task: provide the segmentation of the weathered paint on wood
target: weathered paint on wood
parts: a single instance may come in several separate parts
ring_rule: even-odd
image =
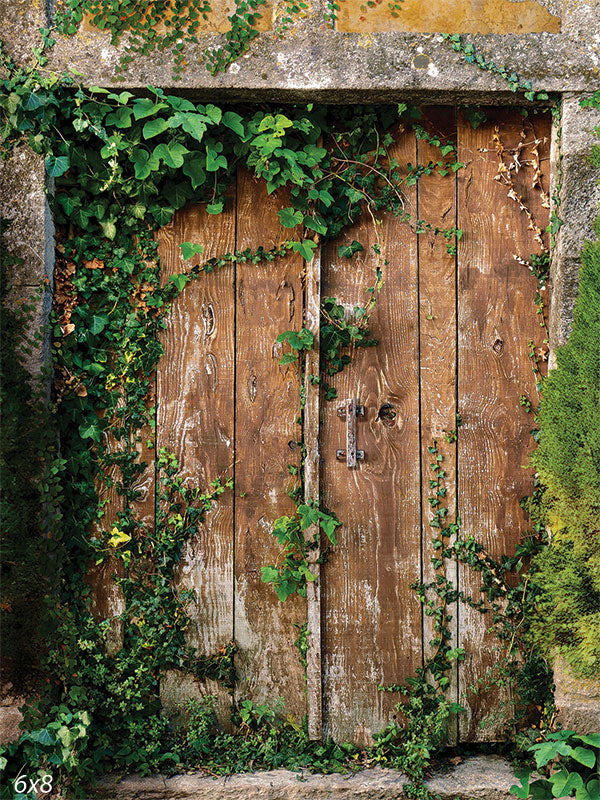
[[[304,474],[304,492],[305,502],[320,502],[320,452],[319,443],[320,421],[320,385],[310,379],[320,374],[320,314],[321,292],[321,256],[319,247],[311,262],[306,264],[305,293],[305,327],[314,334],[313,347],[306,353],[304,366],[305,376],[304,381],[305,401],[303,426],[305,451]],[[322,735],[322,672],[321,593],[320,563],[321,547],[311,549],[309,556],[310,569],[316,580],[307,583],[307,664],[306,669],[308,734],[311,739],[320,739]],[[320,541],[320,529],[313,525],[306,530],[306,540],[312,543],[316,537]]]
[[[442,502],[448,509],[448,521],[455,518],[456,444],[447,442],[445,437],[456,428],[456,257],[447,252],[448,240],[430,231],[419,236],[419,318],[422,499],[422,564],[424,583],[435,582],[435,571],[430,561],[435,552],[432,543],[433,535],[439,533],[429,525],[433,512],[428,499],[436,494],[429,484],[433,474],[430,467],[435,458],[428,449],[435,442],[444,459],[446,497]],[[453,171],[443,177],[437,171],[419,182],[417,189],[419,218],[438,228],[453,227],[456,219],[456,179]],[[452,107],[426,109],[420,123],[443,144],[456,141],[456,112]],[[442,157],[439,149],[425,140],[418,140],[417,145],[418,162],[424,164],[451,159],[452,155]],[[423,644],[425,659],[434,655],[430,643],[437,635],[434,629],[432,618],[423,614]],[[456,646],[458,611],[455,604],[449,610],[453,646]],[[453,700],[458,701],[458,674],[454,668],[448,694]],[[446,576],[456,587],[457,581],[456,562],[447,563]],[[456,719],[451,719],[448,730],[448,743],[456,742]]]
[[[157,379],[157,449],[165,448],[177,457],[185,484],[208,490],[210,481],[232,475],[234,455],[234,267],[227,265],[190,283],[173,304],[167,327],[161,337],[165,353],[159,364]],[[219,499],[192,540],[184,546],[176,581],[178,589],[193,589],[198,601],[189,608],[191,623],[188,629],[188,641],[203,655],[211,655],[233,638],[233,494],[227,490]],[[162,267],[161,280],[166,283],[170,274],[184,271],[196,261],[183,262],[179,245],[184,242],[203,244],[202,260],[235,250],[235,194],[228,198],[226,210],[217,216],[207,214],[203,205],[193,205],[180,212],[159,233],[159,253]],[[222,707],[230,706],[230,696],[221,688],[218,692]],[[215,685],[208,689],[215,694]]]
[[[421,608],[409,585],[420,578],[420,524],[417,259],[416,238],[410,228],[387,214],[380,229],[385,282],[372,317],[372,333],[379,341],[378,346],[354,351],[351,364],[330,382],[337,388],[338,400],[323,402],[322,458],[322,492],[325,505],[339,515],[338,546],[332,550],[322,568],[324,614],[323,631],[324,731],[338,741],[370,742],[372,733],[384,727],[398,699],[394,694],[379,692],[377,686],[399,682],[421,664]],[[375,284],[376,256],[371,247],[377,242],[368,214],[353,228],[345,233],[343,241],[360,240],[366,249],[351,260],[339,259],[336,244],[326,245],[323,252],[323,294],[350,306],[365,305],[369,297],[364,288]],[[336,460],[336,450],[345,448],[345,424],[335,411],[345,398],[357,398],[366,408],[366,415],[357,419],[358,448],[365,450],[365,459],[355,470]],[[401,164],[415,163],[415,136],[406,132],[391,151]],[[406,192],[406,210],[416,215],[416,194],[413,187]]]
[[[534,302],[537,281],[513,258],[514,254],[526,259],[536,250],[527,217],[507,195],[507,187],[496,180],[498,160],[493,141],[494,126],[499,124],[505,147],[516,146],[524,126],[527,142],[534,138],[532,127],[518,112],[486,109],[487,121],[474,131],[461,113],[459,126],[458,159],[467,165],[459,174],[458,218],[465,234],[459,245],[458,272],[458,386],[459,408],[464,424],[460,432],[458,451],[458,498],[463,536],[473,536],[485,545],[493,557],[512,552],[519,537],[529,526],[518,500],[532,490],[532,471],[524,469],[533,443],[529,433],[533,420],[519,404],[520,395],[525,394],[535,402],[535,381],[529,364],[527,342],[543,340],[536,318]],[[460,643],[467,655],[460,669],[460,688],[469,712],[459,718],[461,740],[491,740],[502,737],[503,720],[497,712],[510,713],[510,709],[499,706],[510,699],[496,690],[475,695],[468,689],[480,680],[486,681],[486,672],[502,654],[495,639],[485,631],[492,621],[461,605],[459,624]],[[515,177],[518,191],[544,228],[548,213],[541,206],[539,193],[531,188],[532,170],[521,170]],[[460,588],[479,597],[480,577],[463,567],[460,571]],[[549,135],[549,118],[534,117],[535,133]],[[521,161],[528,159],[526,152],[520,154]]]
[[[279,360],[284,351],[283,346],[276,343],[277,336],[285,330],[301,330],[303,321],[302,259],[295,254],[273,262],[241,263],[237,266],[236,289],[236,368],[235,391],[236,430],[235,561],[235,638],[239,645],[237,698],[272,703],[282,696],[286,714],[293,714],[299,722],[306,710],[304,671],[294,642],[306,617],[306,600],[295,595],[280,603],[271,585],[262,583],[261,567],[277,563],[281,549],[271,531],[276,517],[294,514],[294,504],[285,491],[295,485],[287,464],[300,465],[300,370],[298,362],[281,367]],[[268,196],[265,185],[241,170],[238,174],[237,249],[271,247],[287,238],[287,231],[281,227],[276,211],[290,204],[284,192]]]

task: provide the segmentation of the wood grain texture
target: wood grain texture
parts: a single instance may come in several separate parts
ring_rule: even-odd
[[[304,368],[305,407],[303,412],[305,456],[304,471],[304,496],[307,503],[313,501],[318,504],[320,499],[320,453],[319,444],[320,422],[320,386],[311,381],[311,376],[320,376],[320,313],[321,291],[321,258],[320,249],[316,249],[314,259],[306,265],[305,298],[305,327],[314,334],[313,347],[306,352]],[[307,666],[306,671],[308,731],[310,739],[319,740],[322,736],[322,661],[321,608],[320,547],[309,552],[310,571],[317,577],[314,581],[307,583]],[[312,524],[306,531],[306,541],[314,542],[315,536],[320,540],[320,529]]]
[[[155,490],[156,486],[155,477],[155,461],[156,455],[155,434],[150,425],[146,425],[138,432],[139,440],[136,445],[139,456],[139,461],[147,464],[144,470],[134,481],[132,487],[140,495],[133,505],[135,515],[144,529],[152,529],[155,523]],[[156,373],[150,379],[150,390],[147,397],[146,406],[150,415],[155,415],[156,392]]]
[[[532,417],[518,404],[521,393],[535,399],[535,386],[527,351],[528,339],[540,340],[534,302],[536,282],[513,257],[513,253],[525,259],[536,250],[526,216],[519,209],[518,204],[507,198],[507,188],[495,180],[498,160],[492,140],[495,124],[499,125],[505,146],[517,144],[523,124],[529,141],[533,133],[518,112],[486,109],[487,121],[474,131],[461,113],[459,118],[458,159],[467,165],[459,174],[459,201],[458,220],[465,233],[459,245],[458,272],[458,366],[459,410],[464,421],[458,443],[458,494],[463,536],[474,536],[496,557],[513,551],[520,534],[529,526],[518,500],[532,489],[532,471],[524,469],[531,447]],[[469,689],[501,655],[496,642],[486,631],[489,620],[461,605],[459,624],[460,642],[467,656],[460,668],[460,688],[469,712],[459,720],[462,741],[493,740],[501,737],[503,720],[496,715],[510,698],[496,691],[474,695]],[[539,193],[531,189],[531,170],[522,169],[517,176],[518,191],[544,228],[547,211],[540,206]],[[460,569],[460,586],[478,597],[479,577],[466,569]],[[536,133],[549,133],[549,118],[535,117]]]
[[[420,579],[420,491],[419,462],[417,255],[415,234],[396,219],[386,215],[380,229],[382,254],[390,263],[383,267],[385,283],[371,319],[373,335],[379,340],[378,346],[354,351],[351,364],[330,382],[337,388],[338,400],[323,402],[322,465],[323,502],[339,516],[338,546],[332,550],[323,566],[323,599],[324,733],[338,741],[353,741],[360,745],[371,741],[372,733],[382,728],[391,716],[398,696],[378,691],[378,685],[401,682],[421,664],[421,608],[409,583]],[[366,249],[351,260],[338,258],[335,243],[323,248],[323,296],[334,296],[351,307],[365,304],[368,298],[364,288],[375,284],[376,257],[371,247],[376,241],[371,219],[367,213],[358,224],[346,232],[340,242],[361,241]],[[350,470],[344,461],[336,461],[336,450],[345,447],[345,427],[335,410],[344,399],[354,397],[366,406],[366,415],[357,420],[358,448],[365,451],[365,462]],[[415,163],[415,139],[412,133],[403,133],[391,151],[401,164]],[[395,413],[394,420],[381,418],[378,412],[387,402]],[[415,213],[415,191],[407,190],[407,211]]]
[[[233,474],[234,446],[234,267],[227,265],[190,283],[174,302],[162,340],[165,351],[159,365],[157,377],[157,449],[164,447],[176,455],[186,485],[208,489],[211,480]],[[233,638],[233,495],[226,491],[207,515],[196,536],[184,546],[176,580],[178,589],[194,589],[198,601],[189,608],[191,623],[188,629],[188,641],[202,654],[212,654]],[[207,214],[203,206],[193,205],[181,211],[159,232],[159,253],[162,267],[161,280],[166,281],[171,273],[186,271],[178,244],[192,242],[204,245],[203,260],[235,249],[235,197],[230,195],[225,212],[217,216]],[[226,701],[230,705],[230,697],[221,689]]]
[[[435,571],[431,563],[434,552],[432,538],[435,530],[429,525],[432,515],[429,499],[434,493],[429,482],[433,475],[430,465],[435,458],[428,450],[434,440],[444,457],[446,497],[443,503],[448,509],[448,520],[454,520],[455,514],[456,444],[445,441],[445,435],[456,428],[456,258],[447,253],[447,240],[430,232],[419,236],[420,372],[422,494],[422,554],[424,583],[435,581]],[[420,179],[417,190],[419,218],[438,228],[453,227],[456,217],[456,179],[453,171],[444,177],[435,172]],[[425,108],[420,124],[443,143],[456,142],[456,111],[452,108]],[[417,153],[419,164],[446,160],[438,149],[425,140],[418,140]],[[423,642],[425,658],[434,655],[429,642],[436,636],[431,618],[423,614]],[[457,646],[458,610],[455,605],[448,609],[453,646]],[[458,673],[453,669],[448,697],[458,702]],[[457,562],[447,563],[446,577],[457,585]],[[448,742],[456,744],[457,720],[451,718],[448,729]]]
[[[235,593],[235,638],[239,645],[237,698],[272,703],[282,696],[285,702],[285,711],[300,720],[306,711],[304,672],[294,642],[298,635],[298,627],[306,621],[306,601],[295,595],[281,603],[272,586],[261,582],[261,567],[278,562],[280,547],[271,532],[275,518],[294,514],[294,504],[285,492],[295,483],[288,469],[288,463],[299,467],[301,428],[297,421],[299,415],[300,371],[298,362],[285,366],[278,364],[284,347],[276,343],[277,335],[286,330],[301,330],[303,322],[302,258],[290,254],[286,259],[269,262],[238,264],[236,286],[236,377],[235,396],[236,418]],[[275,211],[290,204],[285,194],[267,195],[265,184],[257,181],[246,171],[238,173],[237,249],[269,248],[288,237],[281,225]]]

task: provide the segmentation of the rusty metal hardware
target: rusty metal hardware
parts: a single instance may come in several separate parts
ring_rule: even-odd
[[[363,450],[358,450],[356,446],[357,442],[357,438],[356,417],[365,415],[365,407],[359,403],[357,399],[352,398],[344,401],[344,403],[337,408],[337,415],[346,421],[346,450],[336,450],[336,458],[339,460],[345,460],[348,468],[356,468],[358,460],[364,460],[365,455]]]

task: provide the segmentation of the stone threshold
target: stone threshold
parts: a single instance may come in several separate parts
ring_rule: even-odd
[[[121,779],[113,775],[103,778],[90,796],[102,800],[224,800],[348,800],[390,800],[394,798],[407,798],[403,788],[409,780],[397,770],[376,767],[348,775],[326,775],[282,770],[254,773],[245,773],[219,778],[206,777],[202,772],[168,777],[161,775],[143,777],[132,775]],[[515,797],[510,794],[510,787],[518,782],[508,761],[500,756],[486,755],[468,757],[457,766],[447,765],[437,771],[427,783],[428,789],[442,800],[508,800]]]

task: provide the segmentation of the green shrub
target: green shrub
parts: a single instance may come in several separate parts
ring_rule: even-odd
[[[586,242],[583,250],[578,298],[576,302],[573,327],[568,343],[557,351],[557,367],[550,372],[544,383],[539,419],[541,433],[540,444],[532,459],[542,486],[542,520],[552,531],[551,545],[534,559],[535,580],[541,590],[537,619],[532,622],[536,638],[547,656],[562,655],[578,675],[589,676],[600,673],[600,242]],[[594,227],[600,237],[600,217]]]

